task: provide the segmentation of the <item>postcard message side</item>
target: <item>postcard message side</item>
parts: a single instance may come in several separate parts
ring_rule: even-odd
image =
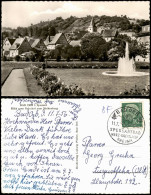
[[[1,136],[2,146],[2,192],[5,193],[107,193],[149,193],[150,179],[150,165],[149,116],[149,101],[145,99],[65,99],[29,99],[16,98],[12,99],[2,99],[2,132]],[[134,113],[134,106],[132,109],[129,105],[141,105],[141,113],[139,115],[139,125],[128,125],[129,116],[135,115],[132,124],[136,124],[137,120],[136,114],[140,111]],[[128,105],[127,109],[123,115],[120,114],[119,108],[123,105]],[[124,125],[121,118],[124,117]]]

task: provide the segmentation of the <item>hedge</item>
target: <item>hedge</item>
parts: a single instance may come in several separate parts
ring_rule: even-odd
[[[140,89],[136,84],[135,87],[130,89],[130,90],[125,89],[125,91],[120,93],[119,95],[122,96],[149,96],[150,94],[150,87],[151,86],[147,85],[142,89]]]
[[[70,68],[68,69],[73,68],[92,68],[97,69],[108,68],[110,69],[114,68],[118,68],[118,62],[57,62],[51,61],[53,62],[48,62],[47,64],[47,68]],[[145,62],[135,62],[137,70],[138,69],[148,69],[150,68],[149,63]]]
[[[46,68],[78,68],[78,69],[80,68],[85,69],[83,68],[88,68],[101,69],[106,68],[110,69],[115,68],[117,69],[118,65],[118,62],[82,62],[78,61],[74,62],[66,62],[62,61],[58,62],[54,61],[49,61],[48,63],[47,61],[47,66]],[[12,68],[22,68],[27,67],[32,64],[37,66],[40,67],[41,67],[43,63],[41,62],[8,62],[4,61],[6,62],[2,62],[2,65],[10,65],[14,67]],[[150,64],[147,62],[135,62],[137,70],[138,69],[148,69],[150,68]]]

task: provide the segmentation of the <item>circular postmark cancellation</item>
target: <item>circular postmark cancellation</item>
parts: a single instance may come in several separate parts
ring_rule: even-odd
[[[145,128],[145,123],[144,119],[142,115],[142,107],[141,103],[123,103],[121,107],[113,111],[109,117],[107,124],[107,127],[109,134],[113,140],[120,144],[126,145],[135,143],[136,142],[141,138],[144,132]]]

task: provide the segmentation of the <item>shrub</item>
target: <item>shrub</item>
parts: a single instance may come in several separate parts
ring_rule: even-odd
[[[58,63],[61,59],[61,56],[57,56],[56,60]]]
[[[41,55],[39,57],[39,62],[44,62],[44,57],[45,56]]]
[[[70,61],[70,57],[68,56],[66,60],[68,63]]]
[[[148,85],[146,86],[142,89],[138,88],[136,84],[135,87],[130,89],[130,90],[125,89],[125,91],[120,93],[120,96],[125,96],[123,95],[132,96],[132,95],[135,96],[141,96],[139,95],[144,96],[149,96],[150,94],[150,86]]]
[[[4,55],[2,58],[3,61],[7,61],[7,57]]]
[[[30,57],[31,61],[34,62],[35,62],[36,59],[34,55]]]
[[[16,55],[15,58],[16,61],[20,61],[20,56],[18,55]]]
[[[26,57],[26,61],[30,61],[29,57]]]
[[[103,68],[117,68],[117,62],[79,62],[81,61],[77,62],[79,61],[75,62],[74,61],[72,62],[52,62],[51,60],[50,64],[48,61],[47,66],[47,68],[92,68],[92,67],[96,69]]]
[[[61,82],[60,79],[55,74],[47,72],[47,71],[32,65],[31,68],[31,72],[35,77],[36,78],[39,85],[41,85],[45,92],[50,96],[82,96],[86,95],[82,89],[77,86],[71,86],[73,85],[68,86]],[[95,95],[90,93],[87,95]]]

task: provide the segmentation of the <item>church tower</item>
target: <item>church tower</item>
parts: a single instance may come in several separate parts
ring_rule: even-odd
[[[90,24],[88,28],[88,32],[92,33],[97,31],[97,29],[94,22],[94,18],[92,17]]]

